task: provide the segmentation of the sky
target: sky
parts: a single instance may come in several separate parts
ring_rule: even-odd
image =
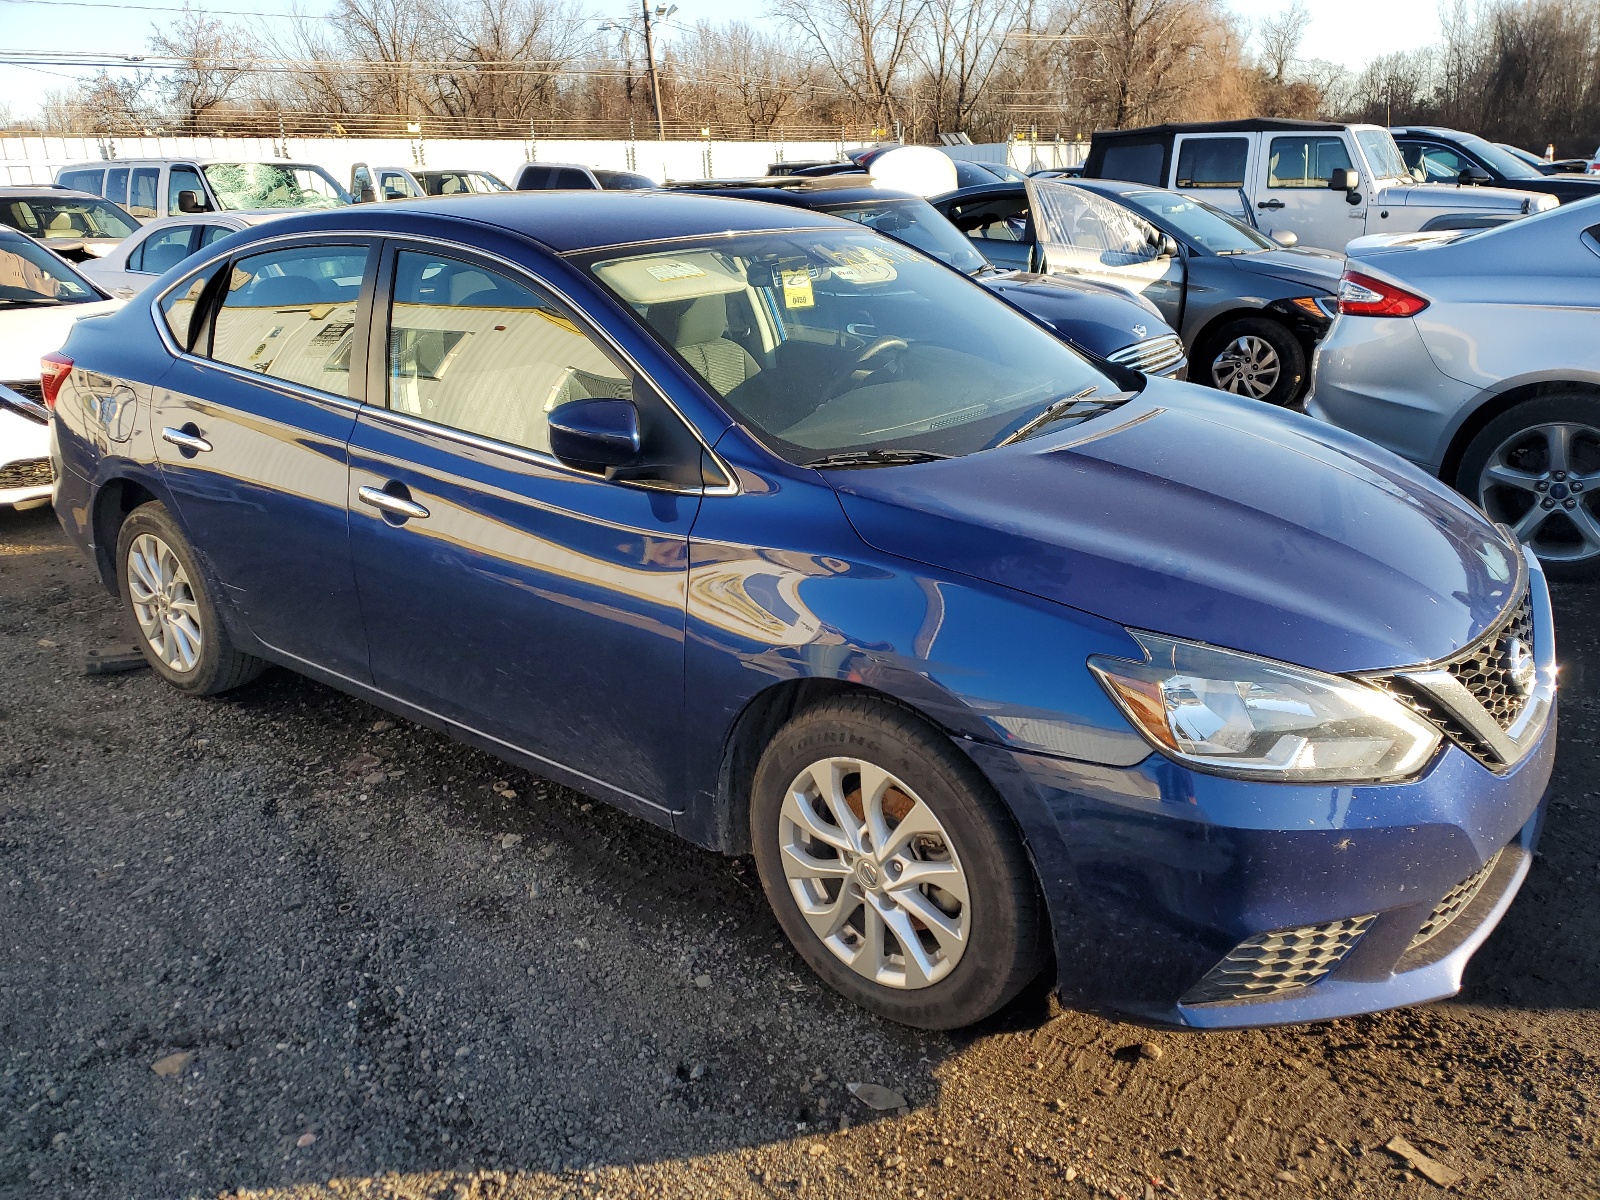
[[[79,52],[134,54],[146,49],[155,25],[167,25],[183,5],[177,0],[0,0],[0,58],[8,51]],[[1328,59],[1357,69],[1384,53],[1413,49],[1436,41],[1440,34],[1437,0],[1306,0],[1313,18],[1301,51],[1303,57]],[[8,107],[13,118],[27,118],[35,113],[45,91],[67,87],[77,73],[69,65],[33,66],[0,65],[0,108]],[[750,0],[679,0],[678,21],[750,19]],[[222,16],[243,12],[279,15],[261,20],[278,27],[297,0],[218,0],[214,5],[200,0],[195,8]],[[1232,8],[1247,20],[1255,21],[1286,8],[1289,0],[1231,0]],[[620,16],[633,11],[619,0],[599,0],[595,8]],[[301,11],[319,12],[318,0],[301,0]]]

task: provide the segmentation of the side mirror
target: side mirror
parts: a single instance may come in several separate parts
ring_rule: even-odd
[[[357,203],[372,203],[376,201],[376,194],[374,189],[370,184],[361,187],[358,192],[357,199]]]
[[[1337,168],[1330,173],[1329,190],[1350,192],[1357,189],[1360,184],[1359,173],[1351,168]]]
[[[1170,258],[1178,257],[1180,253],[1179,243],[1170,235],[1162,234],[1158,243],[1159,257]]]
[[[1458,176],[1458,185],[1480,185],[1491,181],[1491,176],[1485,171],[1475,166],[1469,166],[1461,171]]]
[[[630,400],[616,398],[594,398],[567,402],[556,407],[548,414],[548,428],[551,451],[562,463],[583,470],[602,471],[636,464],[641,453],[641,437],[637,410]]]
[[[1281,229],[1271,233],[1271,239],[1286,248],[1292,248],[1298,245],[1298,236],[1293,230]]]
[[[210,211],[200,192],[189,190],[179,191],[177,198],[179,212],[185,214],[201,213]]]

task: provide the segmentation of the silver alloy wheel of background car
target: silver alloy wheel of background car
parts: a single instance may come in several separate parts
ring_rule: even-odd
[[[905,783],[875,765],[856,758],[826,758],[803,769],[788,787],[778,824],[782,868],[800,914],[833,955],[867,980],[898,989],[920,989],[942,980],[956,967],[967,947],[970,928],[968,883],[955,848],[937,816]]]
[[[142,533],[129,545],[127,559],[127,578],[130,600],[142,634],[160,661],[175,672],[186,673],[194,670],[200,659],[203,643],[198,600],[183,565],[165,541],[151,533]]]
[[[1543,560],[1573,562],[1600,556],[1600,521],[1590,505],[1600,492],[1600,429],[1583,423],[1559,422],[1529,426],[1505,439],[1489,456],[1478,480],[1478,503],[1491,518],[1506,525]]]
[[[1261,400],[1273,391],[1282,373],[1282,361],[1276,349],[1264,338],[1251,334],[1242,334],[1228,343],[1214,358],[1211,369],[1215,384],[1219,389]]]

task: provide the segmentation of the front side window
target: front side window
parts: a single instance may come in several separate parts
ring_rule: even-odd
[[[169,172],[167,213],[172,216],[182,215],[183,211],[180,205],[180,196],[184,191],[193,192],[197,203],[204,208],[208,205],[204,187],[198,172],[193,168],[185,166],[174,166]]]
[[[380,185],[384,198],[388,200],[404,199],[420,195],[406,175],[399,172],[380,172]]]
[[[1457,182],[1462,171],[1475,165],[1450,148],[1430,143],[1409,143],[1400,149],[1405,162],[1414,174],[1419,172],[1424,182]]]
[[[949,218],[959,231],[974,240],[1019,243],[1028,240],[1029,207],[1026,195],[1020,193],[954,206],[949,210]]]
[[[766,445],[791,462],[828,465],[842,453],[943,456],[969,453],[998,444],[1058,400],[1082,395],[1115,396],[1118,385],[1050,334],[983,288],[904,245],[862,230],[814,229],[723,236],[649,247],[623,255],[605,251],[587,256],[588,269]]]
[[[394,411],[526,449],[549,453],[548,413],[562,403],[587,398],[634,398],[631,378],[562,310],[528,284],[474,263],[422,251],[402,250],[396,258],[387,350],[388,405]]]
[[[342,396],[350,395],[350,356],[361,286],[368,259],[367,248],[356,246],[305,246],[276,250],[235,260],[231,266],[226,292],[216,314],[211,357],[220,362]]]
[[[1244,137],[1187,137],[1180,146],[1175,186],[1182,188],[1223,188],[1236,189],[1244,186],[1250,140]]]
[[[94,238],[120,239],[131,235],[139,226],[128,214],[113,204],[102,200],[77,199],[66,197],[54,199],[47,195],[0,202],[0,222],[42,241]]]
[[[146,238],[129,256],[127,269],[134,272],[158,275],[178,264],[193,251],[196,225],[179,225],[166,228]]]
[[[510,190],[506,184],[494,175],[486,172],[471,172],[441,171],[422,174],[420,178],[429,196],[501,192]]]
[[[205,167],[203,173],[224,210],[246,210],[284,208],[302,209],[327,209],[352,203],[351,197],[319,166],[258,163],[211,164]]]
[[[157,216],[158,190],[161,172],[159,167],[142,167],[133,169],[130,174],[128,211],[137,218],[151,218]]]
[[[1176,228],[1189,239],[1214,254],[1223,255],[1246,253],[1276,248],[1275,243],[1236,220],[1208,206],[1176,193],[1163,190],[1128,192],[1123,198],[1143,212]]]
[[[1301,136],[1284,136],[1271,139],[1268,186],[1272,188],[1328,188],[1333,170],[1353,167],[1343,140],[1335,137]]]
[[[102,299],[101,294],[66,263],[46,249],[30,241],[8,237],[0,243],[0,309],[18,309],[90,302]]]
[[[638,173],[610,170],[596,170],[595,175],[603,189],[612,190],[648,190],[656,187],[655,181]],[[586,182],[582,184],[575,183],[569,186],[587,186]]]
[[[1160,231],[1135,213],[1108,198],[1068,184],[1049,182],[1035,186],[1041,228],[1048,230],[1048,252],[1051,268],[1094,273],[1152,263],[1162,257],[1163,239]]]

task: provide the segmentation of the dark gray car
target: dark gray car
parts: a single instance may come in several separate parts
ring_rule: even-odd
[[[1275,404],[1293,404],[1306,389],[1311,351],[1332,320],[1343,258],[1320,250],[1286,249],[1230,217],[1179,193],[1143,184],[1104,180],[1032,179],[1025,183],[962,189],[932,200],[996,265],[1085,277],[1113,283],[1152,301],[1181,336],[1189,353],[1191,380]]]

